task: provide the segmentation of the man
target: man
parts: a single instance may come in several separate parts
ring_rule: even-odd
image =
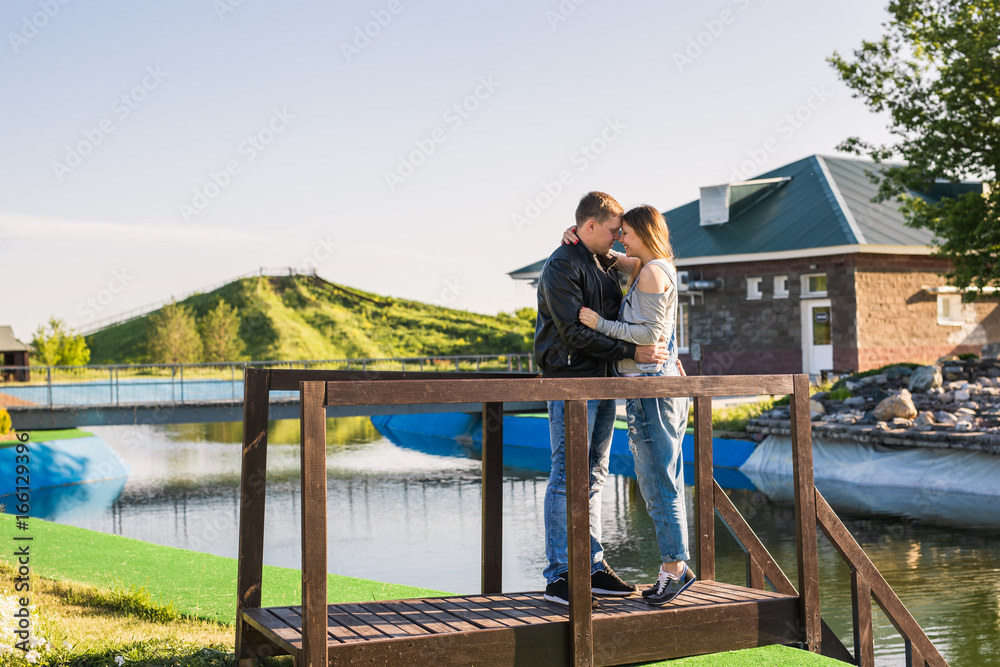
[[[630,357],[642,363],[665,360],[663,345],[639,346],[610,338],[586,327],[577,319],[580,308],[586,305],[607,319],[617,320],[622,294],[614,257],[608,254],[620,231],[623,209],[615,199],[603,192],[590,192],[582,198],[576,211],[577,244],[563,244],[553,252],[541,271],[537,293],[538,308],[534,341],[534,358],[544,377],[604,377],[612,375],[613,362]],[[548,565],[543,572],[547,583],[544,599],[568,606],[568,578],[564,414],[563,401],[550,401],[548,405],[551,446],[551,467],[544,502],[545,538]],[[619,578],[604,560],[601,539],[601,490],[608,473],[608,464],[616,409],[614,400],[590,400],[587,408],[590,458],[590,520],[593,594],[631,595],[636,589]]]

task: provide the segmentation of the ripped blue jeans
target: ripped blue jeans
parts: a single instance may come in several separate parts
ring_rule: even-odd
[[[687,427],[689,399],[685,397],[630,399],[626,400],[630,447],[634,457],[636,474],[642,495],[646,501],[648,512],[653,521],[658,545],[663,562],[684,561],[690,558],[689,550],[681,444]],[[667,363],[660,372],[642,374],[650,377],[677,375],[674,364]]]

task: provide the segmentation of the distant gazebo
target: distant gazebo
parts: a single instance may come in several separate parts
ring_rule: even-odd
[[[0,372],[4,381],[28,381],[30,377],[29,367],[29,357],[30,349],[27,345],[16,339],[11,326],[0,326],[0,366],[6,367],[15,366],[24,367],[19,369],[5,368]]]

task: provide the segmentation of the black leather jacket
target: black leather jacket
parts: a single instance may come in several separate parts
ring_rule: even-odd
[[[534,358],[544,377],[588,377],[613,375],[613,362],[634,357],[636,346],[604,335],[583,325],[578,318],[580,308],[586,305],[606,319],[617,320],[622,294],[616,268],[604,258],[599,258],[581,242],[574,245],[565,244],[558,247],[543,266],[538,283],[536,328],[534,339]]]

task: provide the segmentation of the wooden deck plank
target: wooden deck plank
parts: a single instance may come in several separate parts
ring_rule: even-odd
[[[369,640],[385,637],[406,637],[410,634],[389,623],[384,621],[377,616],[355,606],[347,605],[338,605],[330,608],[328,615],[330,620],[351,629]]]
[[[372,614],[382,623],[389,624],[409,636],[417,636],[431,633],[427,630],[391,609],[384,607],[379,601],[369,603],[360,603],[356,605],[346,605],[345,609],[359,618],[363,618],[362,613]]]
[[[546,622],[563,622],[568,621],[568,613],[560,613],[563,608],[543,600],[544,606],[529,598],[503,595],[483,596],[491,605],[496,605],[498,609],[509,609],[519,617],[523,617],[533,623]]]
[[[328,615],[327,630],[328,637],[342,643],[349,643],[365,641],[365,638],[352,630],[332,621]],[[301,628],[301,607],[287,607],[288,616],[286,622],[291,623],[294,621],[298,624],[296,627]],[[275,610],[280,610],[280,607]]]
[[[474,601],[467,597],[439,598],[435,599],[435,603],[446,609],[451,606],[455,611],[450,612],[456,615],[460,613],[472,613],[484,619],[495,622],[501,627],[511,627],[530,624],[528,621],[508,615],[494,608],[487,603]],[[482,601],[481,596],[476,597]]]
[[[366,623],[355,618],[350,614],[339,609],[337,605],[329,605],[327,616],[327,625],[328,635],[333,635],[347,643],[363,641],[385,637],[385,635]],[[290,607],[294,613],[301,615],[301,607]]]
[[[759,589],[751,587],[743,587],[721,582],[710,582],[715,586],[719,586],[738,589],[753,594],[757,598],[777,599],[791,597],[798,597],[793,593],[784,593],[778,592],[768,589]]]
[[[457,631],[466,632],[482,629],[484,625],[459,617],[433,605],[426,599],[410,600],[401,601],[401,603],[422,614],[433,619],[437,622],[445,624],[453,628]]]
[[[301,633],[289,627],[266,609],[258,608],[243,609],[243,619],[249,624],[264,634],[266,638],[287,652],[293,654],[299,651],[302,645]]]
[[[294,613],[287,607],[278,607],[276,608],[269,608],[265,610],[275,617],[294,633],[294,635],[289,634],[288,637],[294,636],[301,645],[302,637],[302,620],[300,615]]]
[[[778,599],[790,597],[796,597],[792,595],[782,594],[771,591],[744,587],[717,581],[710,582],[702,582],[706,588],[715,590],[732,596],[736,599]]]
[[[510,626],[487,615],[482,614],[451,603],[446,603],[438,599],[424,601],[430,606],[437,608],[439,611],[447,613],[461,620],[474,625],[479,629],[496,629]]]
[[[424,612],[409,606],[404,602],[398,601],[385,601],[378,603],[382,606],[393,611],[413,623],[417,624],[426,629],[429,633],[440,634],[456,632],[463,628],[455,627],[461,623],[458,619],[454,619],[454,624],[450,624],[439,618],[436,618]],[[466,629],[475,629],[474,626],[469,625]]]

